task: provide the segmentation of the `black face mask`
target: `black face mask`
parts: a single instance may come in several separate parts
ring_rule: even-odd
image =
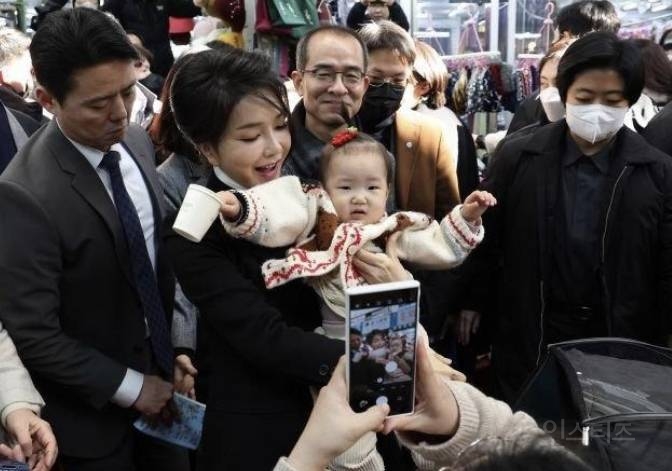
[[[378,126],[386,121],[393,116],[400,107],[405,88],[401,87],[395,87],[388,83],[385,83],[377,87],[369,87],[364,96],[361,108],[358,114],[363,130],[368,133],[374,132]]]

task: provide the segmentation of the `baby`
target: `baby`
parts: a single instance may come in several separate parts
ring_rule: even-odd
[[[342,288],[366,283],[352,263],[354,254],[362,248],[374,251],[386,250],[420,269],[448,269],[460,264],[484,236],[480,218],[487,208],[497,203],[488,192],[474,192],[439,223],[424,214],[406,211],[387,216],[386,207],[393,183],[393,161],[384,146],[371,137],[351,128],[336,135],[323,151],[320,170],[322,186],[302,184],[296,177],[282,177],[245,191],[230,191],[217,193],[222,203],[221,220],[226,231],[232,236],[270,247],[294,246],[285,259],[268,261],[261,267],[267,287],[271,288],[298,278],[306,278],[325,302],[322,311],[324,332],[331,337],[344,339],[345,300]]]

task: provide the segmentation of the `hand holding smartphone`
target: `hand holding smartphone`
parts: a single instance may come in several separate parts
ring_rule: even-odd
[[[420,287],[416,280],[346,288],[347,328],[346,345],[348,397],[351,408],[356,412],[361,412],[376,404],[387,403],[390,407],[390,416],[409,414],[413,413],[415,397],[416,346],[419,311],[419,301]]]

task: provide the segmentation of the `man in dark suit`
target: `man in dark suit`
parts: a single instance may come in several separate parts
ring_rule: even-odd
[[[0,178],[0,299],[0,315],[46,403],[43,416],[51,422],[61,450],[60,463],[66,470],[187,470],[186,452],[134,432],[131,422],[141,414],[169,419],[172,392],[173,362],[169,333],[174,281],[167,267],[160,240],[162,198],[155,170],[153,146],[144,131],[127,123],[134,96],[136,53],[120,26],[99,11],[78,8],[50,14],[35,35],[30,50],[37,81],[37,98],[56,118],[31,137]]]

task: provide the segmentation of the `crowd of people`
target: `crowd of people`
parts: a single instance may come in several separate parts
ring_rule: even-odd
[[[556,22],[559,35],[539,64],[540,90],[522,102],[505,136],[490,155],[484,179],[480,180],[474,138],[463,118],[447,107],[448,72],[438,52],[408,34],[408,21],[397,1],[356,2],[345,25],[318,25],[299,40],[290,84],[282,81],[266,55],[215,42],[190,49],[174,61],[167,44],[167,12],[148,4],[142,10],[122,1],[106,3],[102,9],[79,7],[44,14],[32,39],[10,28],[0,29],[0,431],[0,454],[38,471],[242,469],[287,471],[338,470],[536,469],[589,470],[595,464],[556,443],[527,414],[510,409],[551,343],[594,337],[625,337],[663,346],[669,344],[672,285],[672,65],[662,47],[650,41],[618,39],[620,20],[607,0],[580,0],[560,10]],[[345,287],[416,278],[422,287],[420,329],[346,329]],[[196,453],[140,433],[132,424],[139,416],[169,424],[179,420],[172,400],[176,392],[208,404]],[[348,402],[345,362],[351,360],[351,376],[379,378],[386,384],[415,382],[415,413],[389,417],[389,406],[381,403],[356,414]],[[171,229],[191,184],[203,185],[218,197],[220,212],[199,243]],[[460,348],[476,342],[478,335],[491,355],[492,385],[484,392],[472,385],[473,359]],[[186,17],[195,14],[190,5],[175,4]],[[288,87],[299,96],[291,107]]]

